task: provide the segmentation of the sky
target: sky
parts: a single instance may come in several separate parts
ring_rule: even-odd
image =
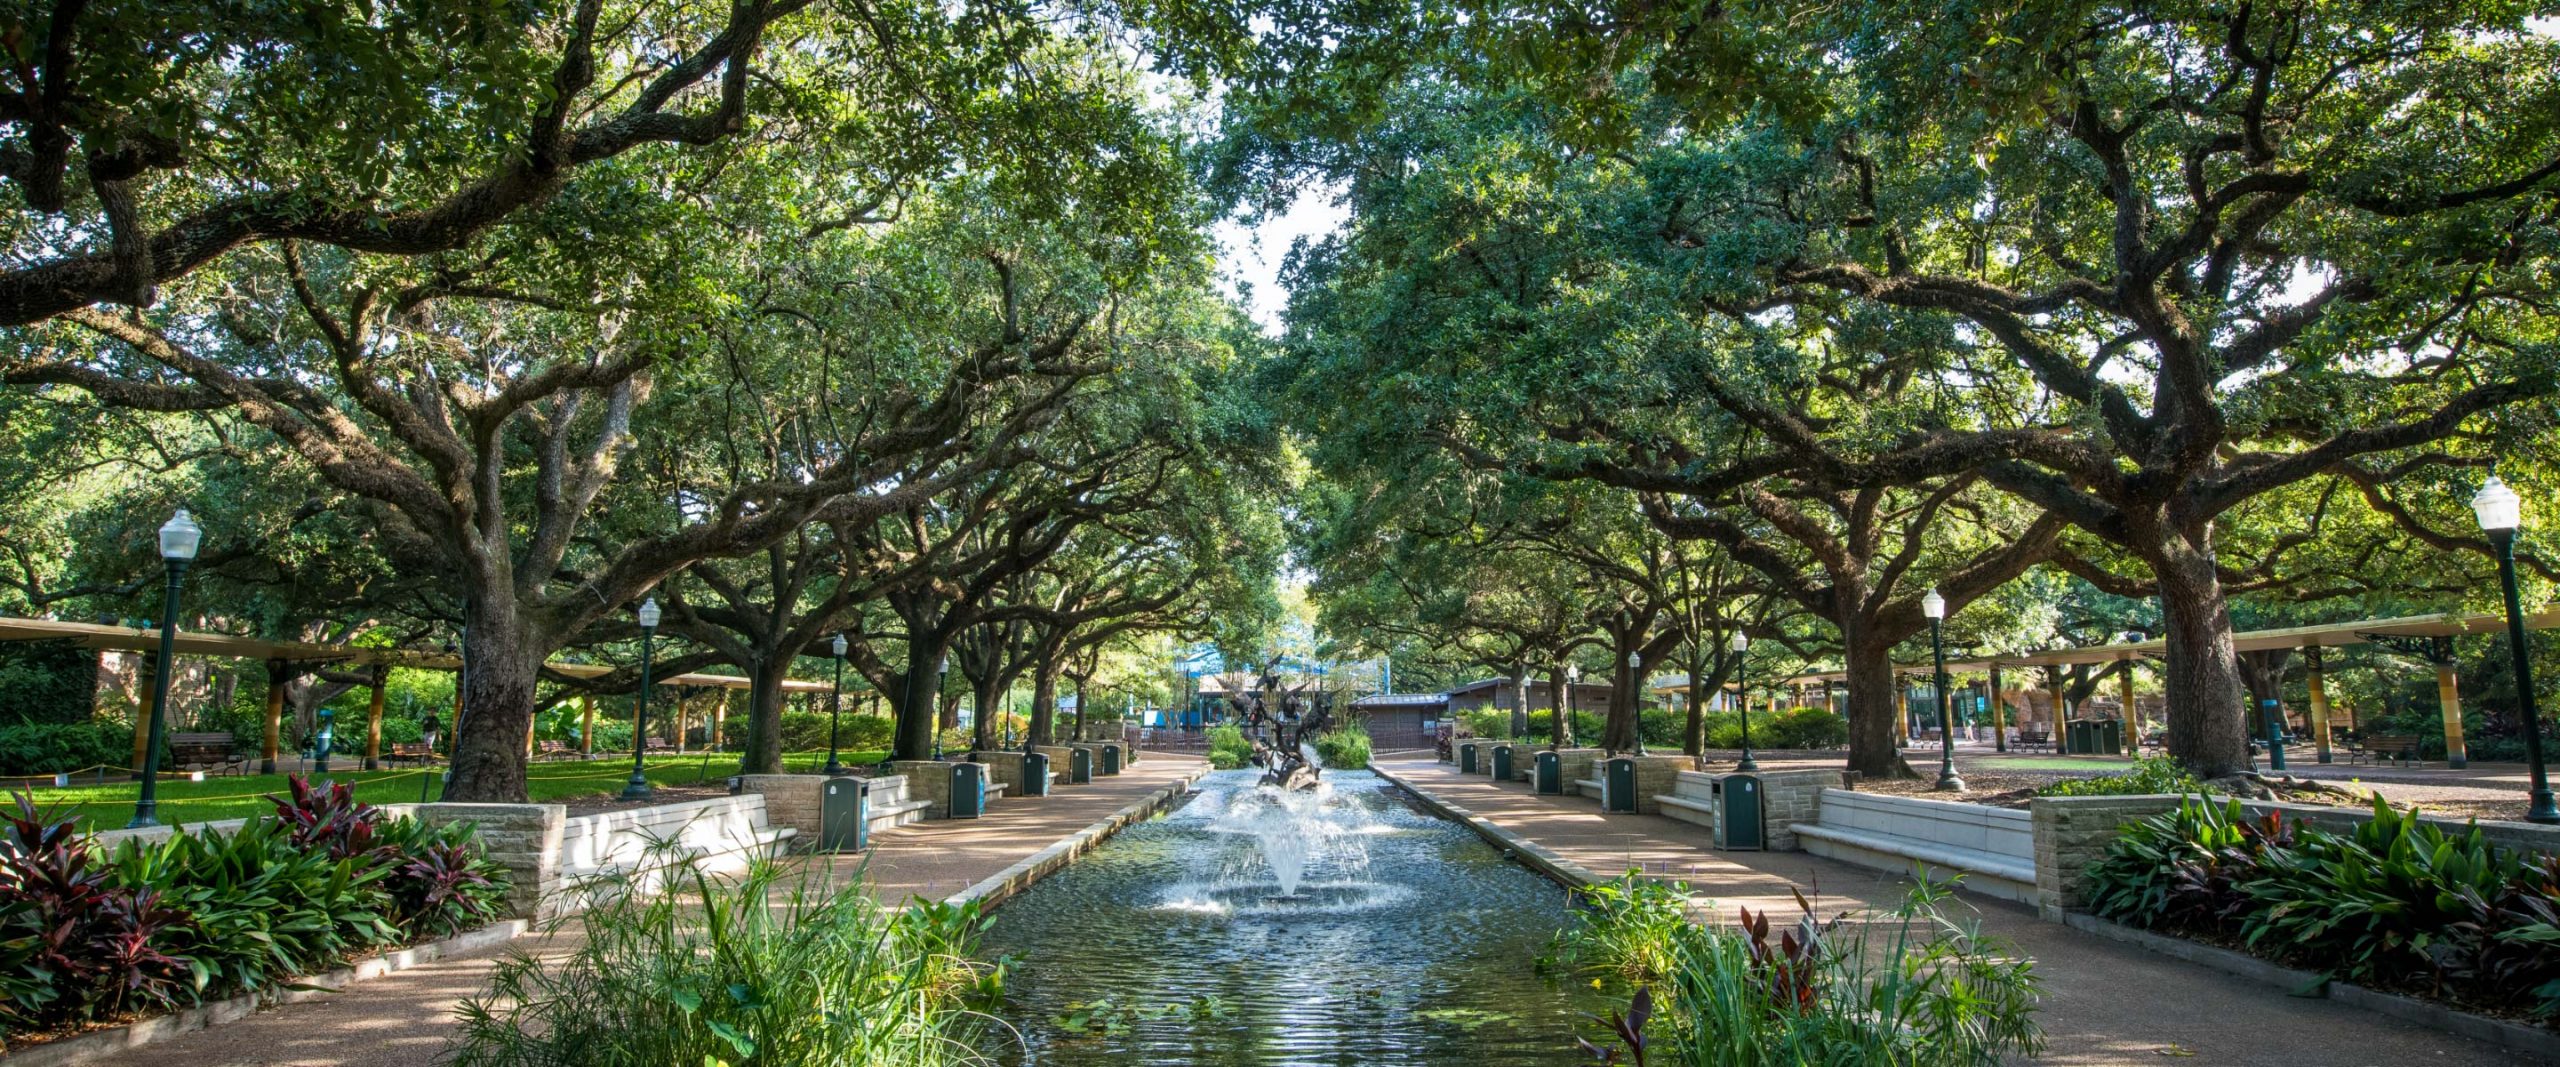
[[[1348,216],[1327,189],[1302,192],[1289,208],[1249,226],[1232,219],[1221,221],[1212,231],[1220,249],[1221,283],[1231,297],[1250,294],[1239,299],[1268,335],[1278,336],[1288,296],[1278,277],[1281,265],[1295,243],[1302,238],[1319,238],[1334,231]]]

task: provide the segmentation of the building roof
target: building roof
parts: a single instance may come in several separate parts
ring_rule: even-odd
[[[1357,708],[1413,707],[1444,705],[1449,701],[1450,693],[1410,693],[1406,694],[1376,694],[1355,699],[1350,706]]]

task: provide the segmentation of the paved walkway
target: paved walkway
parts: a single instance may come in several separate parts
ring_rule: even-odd
[[[423,1067],[435,1063],[458,1029],[452,1012],[483,989],[495,965],[510,952],[566,952],[573,930],[546,941],[519,940],[507,948],[441,961],[356,985],[342,994],[287,1006],[98,1062],[118,1064],[205,1067]],[[868,857],[811,857],[806,861],[842,878],[868,862],[868,878],[885,900],[899,903],[920,896],[941,897],[956,893],[1178,779],[1205,771],[1205,762],[1196,758],[1154,753],[1120,774],[1085,786],[1063,787],[1046,800],[999,800],[981,820],[934,821],[902,827],[878,836]]]
[[[2491,1046],[2351,1010],[2327,1000],[2295,999],[2271,988],[2040,921],[2026,906],[1965,893],[1985,931],[2000,936],[2034,959],[2047,988],[2040,1016],[2052,1047],[2039,1063],[2062,1065],[2134,1065],[2192,1056],[2194,1063],[2256,1067],[2348,1067],[2423,1064],[2469,1067],[2529,1062]],[[1449,764],[1420,760],[1381,764],[1381,769],[1603,875],[1633,869],[1683,881],[1720,904],[1793,911],[1790,887],[1801,888],[1825,914],[1851,907],[1893,904],[1904,894],[1900,877],[1798,853],[1723,853],[1711,851],[1705,829],[1657,816],[1601,816],[1590,799],[1537,796],[1524,785],[1459,774]]]

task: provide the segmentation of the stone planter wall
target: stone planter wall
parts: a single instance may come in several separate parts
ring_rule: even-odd
[[[947,762],[928,761],[893,761],[888,766],[891,771],[906,777],[908,799],[927,801],[925,812],[928,818],[940,819],[949,817],[948,805],[951,775]]]

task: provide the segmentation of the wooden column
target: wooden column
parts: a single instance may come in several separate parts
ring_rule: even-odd
[[[731,690],[722,687],[717,703],[713,707],[708,740],[711,748],[716,751],[722,746],[725,716]]]
[[[1989,701],[1992,717],[1996,752],[2007,753],[2005,710],[2005,703],[2001,689],[2001,666],[1994,662],[1989,668]]]
[[[290,678],[289,666],[280,660],[270,660],[267,665],[268,689],[266,695],[263,741],[261,753],[261,774],[276,773],[280,745],[281,719],[283,711],[286,685]]]
[[[529,715],[524,742],[524,750],[527,757],[531,758],[536,750],[537,728],[540,711],[538,707],[533,714]]]
[[[2125,732],[2123,740],[2126,752],[2139,755],[2141,719],[2137,710],[2133,661],[2128,660],[2120,677],[2121,708]]]
[[[691,714],[691,690],[679,688],[676,705],[674,747],[678,753],[684,753]]]
[[[365,770],[378,770],[380,766],[381,736],[388,668],[384,665],[376,664],[370,673],[369,684],[367,739],[363,764]]]
[[[582,719],[581,734],[581,754],[592,755],[594,750],[595,709],[592,693],[582,693],[580,697]]]
[[[1898,674],[1893,674],[1896,721],[1895,731],[1898,745],[1908,745],[1910,738],[1910,718],[1908,706],[1908,688],[1904,681]]]
[[[2310,727],[2316,747],[2316,763],[2325,764],[2333,763],[2333,752],[2321,649],[2317,644],[2303,648],[2308,694]]]
[[[2436,662],[2437,680],[2447,755],[2447,767],[2457,769],[2467,767],[2467,754],[2455,663],[2449,657]]]
[[[137,674],[140,688],[132,747],[132,761],[129,769],[133,777],[140,778],[146,760],[150,733],[150,726],[157,698],[156,683],[157,670],[154,659],[147,653],[132,653],[139,663]]]

